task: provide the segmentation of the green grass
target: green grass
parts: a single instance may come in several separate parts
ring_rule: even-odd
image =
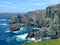
[[[40,42],[27,42],[23,44],[25,45],[60,45],[60,39],[56,39],[52,40],[47,40]]]

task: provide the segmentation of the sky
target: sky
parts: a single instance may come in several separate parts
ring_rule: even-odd
[[[58,4],[60,3],[60,0],[0,0],[0,13],[24,13],[30,11],[40,10],[44,9],[49,6],[53,5]]]

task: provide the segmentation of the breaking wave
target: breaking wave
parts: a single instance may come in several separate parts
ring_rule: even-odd
[[[6,23],[0,23],[0,25],[6,26],[8,24]]]

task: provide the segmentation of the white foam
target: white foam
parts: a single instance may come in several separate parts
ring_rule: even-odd
[[[6,32],[10,32],[10,30],[6,30],[8,31],[4,31]]]
[[[0,19],[0,21],[8,21],[5,19]]]
[[[39,28],[32,28],[35,29],[41,29]]]
[[[13,33],[17,33],[25,31],[24,28],[19,28],[21,29],[17,31],[13,31]],[[12,32],[9,30],[5,31],[8,32]]]
[[[13,31],[13,33],[19,33],[20,31],[21,30],[17,31]],[[12,32],[10,30],[6,30],[8,31],[4,31],[7,32]]]
[[[35,38],[31,38],[31,40],[35,40]]]
[[[21,35],[17,35],[16,37],[18,38],[25,39],[28,34],[28,33]]]
[[[27,32],[27,29],[25,27],[21,27],[20,30],[20,32]]]
[[[44,37],[46,38],[41,38],[37,40],[34,41],[36,42],[41,42],[43,40],[47,40],[52,38],[49,37]]]
[[[1,24],[0,22],[0,25],[6,25],[4,26],[8,25],[5,23]]]
[[[35,38],[28,38],[28,40],[33,41],[35,41]]]
[[[42,38],[39,39],[34,42],[39,42],[43,40]]]
[[[47,38],[43,38],[46,39],[51,39],[51,37],[45,37]]]
[[[13,31],[13,33],[19,33],[20,31],[21,30],[17,31]]]
[[[26,28],[23,27],[21,28],[19,28],[21,29],[17,31],[13,31],[13,33],[20,33],[28,31],[24,29]],[[8,32],[12,32],[9,30],[5,31]]]
[[[22,27],[21,26],[20,31],[24,31],[24,29],[26,28]]]
[[[15,36],[17,41],[25,40],[27,39],[25,39],[28,34],[26,33],[27,34],[19,35]]]

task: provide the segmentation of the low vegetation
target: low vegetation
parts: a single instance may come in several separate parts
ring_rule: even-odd
[[[47,40],[40,42],[27,42],[23,44],[25,45],[60,45],[60,39],[55,39],[51,40]]]

